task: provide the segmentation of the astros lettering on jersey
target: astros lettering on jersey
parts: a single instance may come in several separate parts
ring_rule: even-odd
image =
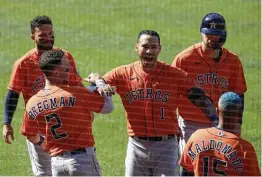
[[[182,69],[189,74],[187,75],[194,80],[193,81],[196,85],[200,86],[213,101],[215,107],[217,107],[218,100],[221,95],[226,92],[231,91],[236,93],[240,95],[246,92],[247,88],[242,66],[238,56],[226,49],[222,47],[222,55],[218,63],[215,62],[213,58],[208,58],[204,57],[202,51],[200,42],[188,48],[177,55],[172,65]],[[197,120],[197,122],[209,123],[210,121],[206,115],[197,107],[192,104],[188,99],[181,99],[179,109],[179,114],[186,120]]]
[[[117,87],[117,91],[121,98],[127,115],[126,117],[128,123],[127,127],[129,136],[161,136],[171,134],[177,135],[179,132],[176,115],[177,99],[181,94],[185,96],[189,89],[193,87],[192,81],[186,77],[186,73],[179,69],[171,67],[171,66],[159,61],[157,63],[157,67],[153,72],[148,74],[142,70],[138,61],[131,64],[119,67],[107,73],[104,77],[106,82]]]

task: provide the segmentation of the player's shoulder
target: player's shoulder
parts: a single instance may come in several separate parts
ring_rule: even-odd
[[[126,71],[133,69],[134,65],[134,63],[129,63],[131,64],[127,64],[119,66],[111,70],[110,72],[114,72],[120,75],[124,74]]]
[[[194,44],[188,47],[176,55],[176,58],[181,60],[185,60],[195,55],[196,54],[196,50],[201,47],[201,44],[199,43],[195,43],[197,44]]]
[[[26,106],[26,110],[30,110],[33,106],[39,102],[39,99],[42,99],[36,95],[38,94],[33,95],[31,98],[30,98],[26,104],[25,108]]]
[[[87,93],[91,93],[90,90],[89,91],[86,87],[80,86],[61,86],[60,89],[65,92],[67,92],[67,94],[72,95],[79,95]]]
[[[239,143],[239,144],[243,149],[243,151],[255,151],[254,149],[254,145],[253,147],[252,143],[249,142],[249,141],[242,138],[240,138]]]
[[[232,60],[238,62],[240,62],[239,56],[235,53],[228,49],[223,47],[222,49],[224,53],[225,52],[227,54],[227,58],[231,60],[232,62]]]
[[[27,52],[22,56],[15,61],[15,65],[25,64],[33,59],[37,57],[36,51],[35,47],[34,49],[32,49]]]
[[[182,75],[186,76],[187,74],[184,70],[175,66],[169,65],[170,64],[165,64],[165,70],[170,73],[172,73],[176,75]]]
[[[207,133],[208,135],[208,129],[206,128],[202,128],[204,129],[199,129],[195,131],[192,135],[194,135],[196,137],[201,137],[206,136]]]

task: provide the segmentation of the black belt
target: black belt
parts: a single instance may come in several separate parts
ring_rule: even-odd
[[[70,150],[71,155],[79,154],[86,153],[86,149],[84,148],[77,148],[79,149],[75,149],[71,151]],[[62,155],[66,154],[66,151],[64,154],[62,152],[61,156]]]
[[[132,136],[133,139],[143,140],[154,141],[161,141],[165,140],[172,139],[177,136],[175,135],[167,135],[165,136],[148,137],[144,137]]]

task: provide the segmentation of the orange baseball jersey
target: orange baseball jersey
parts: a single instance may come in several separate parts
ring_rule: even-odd
[[[60,87],[54,86],[49,90],[40,90],[37,94],[30,98],[26,106],[26,115],[21,129],[21,133],[26,136],[36,136],[39,132],[45,136],[46,140],[46,146],[51,156],[55,156],[65,151],[71,151],[83,147],[90,147],[94,146],[94,139],[92,133],[92,112],[100,112],[104,104],[104,98],[97,93],[96,92],[92,93],[83,87],[77,86],[62,86]]]
[[[24,98],[25,104],[26,104],[30,97],[37,93],[40,89],[44,87],[45,83],[44,75],[41,71],[38,63],[40,56],[37,52],[38,51],[34,48],[27,53],[22,57],[15,62],[11,76],[10,82],[8,88],[9,89],[18,93],[22,92]],[[74,60],[72,56],[69,52],[65,51],[65,55],[68,59],[70,63],[69,85],[80,85],[81,81],[82,81],[81,77],[77,73]]]
[[[193,79],[194,83],[202,88],[206,93],[213,101],[215,107],[217,107],[218,101],[220,96],[224,93],[230,91],[240,94],[246,93],[247,88],[242,66],[241,62],[238,57],[238,56],[224,48],[222,48],[222,55],[220,60],[217,64],[212,58],[204,58],[203,55],[200,42],[188,48],[176,56],[172,66],[178,67],[187,72],[189,77]],[[210,121],[206,115],[197,107],[191,103],[188,99],[181,99],[179,109],[179,114],[186,120],[196,121],[198,122],[209,123]]]
[[[179,69],[162,62],[158,61],[156,69],[149,73],[144,72],[141,67],[139,61],[127,65],[121,66],[107,73],[104,78],[107,83],[117,87],[117,92],[120,96],[126,112],[127,126],[129,136],[161,136],[171,134],[178,134],[179,130],[177,122],[176,110],[177,106],[177,102],[176,100],[181,94],[186,95],[186,93],[193,85],[192,81],[186,77],[186,73]]]
[[[224,131],[215,127],[205,129],[200,129],[193,133],[187,143],[183,153],[180,160],[180,165],[184,168],[191,172],[194,172],[195,176],[216,176],[220,175],[225,176],[261,176],[261,174],[258,163],[255,150],[251,144],[247,141],[234,134]]]

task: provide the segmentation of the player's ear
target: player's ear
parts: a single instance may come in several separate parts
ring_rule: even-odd
[[[216,114],[219,115],[219,111],[217,107],[216,110]]]
[[[138,44],[135,44],[135,51],[138,52]]]
[[[30,38],[33,40],[35,40],[35,36],[34,33],[31,33]]]

